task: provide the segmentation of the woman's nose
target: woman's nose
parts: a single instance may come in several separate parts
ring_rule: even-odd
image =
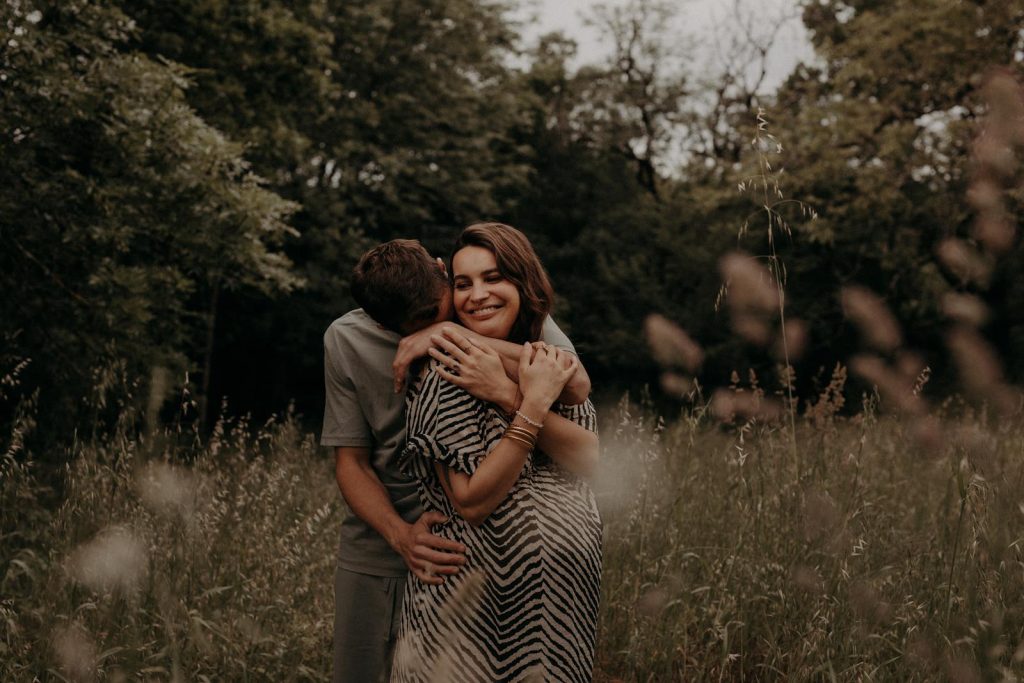
[[[470,295],[472,301],[481,301],[487,298],[489,294],[487,290],[486,283],[479,282],[475,283],[474,282]]]

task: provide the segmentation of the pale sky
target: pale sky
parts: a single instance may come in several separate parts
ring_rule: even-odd
[[[698,44],[694,54],[697,60],[704,63],[700,69],[714,69],[716,44],[744,35],[733,15],[736,11],[749,22],[754,35],[762,34],[780,16],[790,17],[777,35],[769,60],[768,78],[765,85],[770,91],[778,86],[800,61],[812,61],[813,55],[806,32],[799,18],[799,0],[671,0],[678,6],[679,19],[672,31],[682,39],[695,39]],[[599,62],[609,51],[595,29],[586,25],[583,19],[599,3],[594,0],[521,0],[523,7],[524,33],[529,43],[545,32],[559,30],[577,41],[579,47],[577,64]],[[624,4],[624,0],[607,0],[608,5]],[[531,11],[536,14],[537,22],[528,21]]]

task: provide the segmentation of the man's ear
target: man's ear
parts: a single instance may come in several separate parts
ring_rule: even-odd
[[[436,261],[438,266],[443,274],[447,277],[447,270],[442,258],[438,257],[437,256]]]

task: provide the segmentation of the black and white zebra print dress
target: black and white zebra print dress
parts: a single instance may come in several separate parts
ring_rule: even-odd
[[[586,483],[556,465],[541,453],[532,453],[508,496],[480,527],[473,527],[459,515],[446,496],[433,466],[434,460],[471,475],[483,457],[499,442],[508,423],[503,413],[444,380],[433,369],[433,362],[409,393],[408,443],[399,462],[404,471],[418,479],[424,510],[438,510],[450,518],[435,534],[462,542],[467,548],[467,566],[440,586],[426,585],[409,575],[391,681],[401,682],[450,681],[473,683],[496,681],[591,681],[601,575],[601,522],[592,491]],[[559,409],[559,413],[592,431],[596,430],[596,415],[591,401]]]

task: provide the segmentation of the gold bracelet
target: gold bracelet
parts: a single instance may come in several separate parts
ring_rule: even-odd
[[[517,436],[506,434],[503,438],[515,441],[527,447],[527,450],[532,450],[535,448],[535,444],[527,440]]]
[[[537,448],[537,442],[526,439],[520,436],[516,436],[515,434],[506,434],[504,438],[507,438],[522,444],[525,446],[527,451],[531,451]]]
[[[523,428],[512,425],[506,428],[505,435],[514,436],[530,441],[532,444],[536,445],[537,438],[534,434]]]
[[[506,428],[506,434],[511,433],[518,434],[535,442],[536,442],[537,436],[533,433],[526,429],[515,425],[511,425]]]

